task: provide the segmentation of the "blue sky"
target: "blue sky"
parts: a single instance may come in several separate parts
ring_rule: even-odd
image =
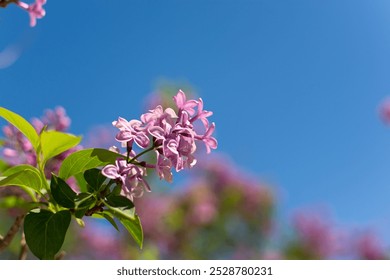
[[[93,125],[110,122],[120,116],[130,119],[139,117],[144,99],[161,79],[192,85],[205,102],[206,109],[214,111],[213,119],[216,123],[219,152],[228,153],[237,164],[276,187],[282,211],[289,211],[302,207],[327,205],[336,221],[350,225],[372,225],[385,235],[390,233],[390,127],[386,127],[378,117],[378,106],[390,93],[390,2],[383,0],[373,1],[339,0],[317,1],[244,0],[236,1],[209,0],[121,1],[49,1],[46,6],[47,16],[39,21],[35,28],[30,28],[27,14],[15,6],[0,10],[0,51],[15,46],[21,50],[19,59],[11,66],[0,70],[0,105],[15,111],[28,118],[42,115],[43,109],[63,105],[72,119],[72,133],[83,134]]]

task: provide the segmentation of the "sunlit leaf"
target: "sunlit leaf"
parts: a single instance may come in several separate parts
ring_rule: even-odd
[[[119,220],[122,224],[127,230],[141,249],[142,249],[143,243],[143,231],[140,219],[139,218],[136,214],[134,219],[129,219],[119,218]]]
[[[4,171],[2,175],[4,176],[8,176],[27,170],[34,173],[33,177],[27,176],[23,176],[20,178],[27,178],[28,180],[29,187],[34,189],[38,191],[44,186],[44,181],[42,181],[47,179],[42,177],[38,169],[30,165],[25,164],[21,164],[16,166],[11,167]]]
[[[9,168],[9,165],[4,161],[0,159],[0,173],[3,172],[8,168]]]
[[[42,183],[41,178],[38,172],[31,168],[19,170],[21,166],[16,166],[12,168],[6,170],[8,176],[0,180],[0,186],[18,186],[22,188],[27,194],[29,194],[32,199],[35,200],[35,192],[40,194],[41,186],[42,188]]]
[[[94,149],[87,149],[75,152],[68,156],[63,162],[60,169],[59,174],[60,178],[66,179],[77,174],[93,168],[105,166],[105,165],[114,163],[116,159],[121,157],[123,158],[125,157],[117,153],[112,152],[108,150],[98,148]]]
[[[74,147],[80,143],[81,138],[74,135],[61,132],[57,131],[43,131],[40,136],[41,138],[41,148],[44,158],[46,161],[51,158],[64,152]]]
[[[2,107],[0,107],[0,116],[17,128],[31,143],[34,149],[37,150],[39,145],[39,137],[37,133],[34,128],[29,122],[19,115],[9,110]]]

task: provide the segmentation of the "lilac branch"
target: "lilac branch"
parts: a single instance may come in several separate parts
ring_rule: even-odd
[[[21,226],[25,216],[25,214],[18,216],[15,220],[13,224],[5,236],[0,238],[0,252],[4,250],[11,242],[19,230]]]

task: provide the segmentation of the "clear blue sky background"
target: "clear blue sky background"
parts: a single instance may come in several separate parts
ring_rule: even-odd
[[[110,122],[120,116],[130,119],[139,117],[145,96],[153,90],[156,82],[161,78],[191,83],[205,102],[207,109],[214,111],[213,121],[217,123],[218,150],[229,154],[239,165],[276,186],[282,211],[290,211],[296,208],[327,204],[337,221],[349,225],[371,225],[390,237],[390,127],[386,127],[378,117],[378,106],[390,92],[390,2],[386,0],[365,1],[349,0],[329,0],[325,1],[305,0],[290,1],[272,0],[178,0],[150,1],[146,0],[118,1],[59,1],[49,0],[46,6],[47,16],[34,28],[30,28],[27,14],[15,6],[0,10],[0,51],[11,45],[22,46],[21,56],[12,66],[0,70],[0,105],[15,111],[26,117],[41,116],[43,109],[63,105],[73,120],[72,131],[78,134],[84,133],[93,125]]]

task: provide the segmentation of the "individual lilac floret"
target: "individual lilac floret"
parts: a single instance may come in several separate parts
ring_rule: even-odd
[[[123,144],[121,145],[125,147],[130,145],[130,147],[134,141],[138,146],[142,148],[146,148],[149,144],[149,139],[145,132],[144,128],[142,126],[142,122],[137,120],[126,121],[126,119],[119,117],[118,120],[111,123],[120,130],[115,139]]]
[[[197,106],[198,106],[198,101],[192,100],[187,101],[187,99],[185,94],[182,90],[178,90],[180,91],[173,97],[175,103],[179,110],[179,113],[185,111],[192,116],[195,112],[194,108]]]
[[[43,10],[43,5],[47,4],[46,3],[46,0],[35,0],[35,3],[31,4],[27,4],[27,3],[21,1],[17,1],[16,4],[21,8],[25,10],[29,13],[30,19],[30,26],[33,27],[36,25],[36,19],[40,19],[44,17],[46,13],[44,9]]]
[[[108,178],[116,180],[122,186],[122,190],[121,194],[125,196],[131,200],[135,197],[139,197],[143,195],[144,190],[150,191],[150,187],[144,178],[146,175],[146,168],[129,163],[124,159],[119,158],[115,161],[115,165],[110,164],[106,166],[102,169],[102,174]]]
[[[170,160],[162,154],[161,154],[157,152],[157,159],[156,170],[160,178],[160,179],[164,179],[168,182],[172,182],[172,176],[173,176],[171,171],[172,165]]]

